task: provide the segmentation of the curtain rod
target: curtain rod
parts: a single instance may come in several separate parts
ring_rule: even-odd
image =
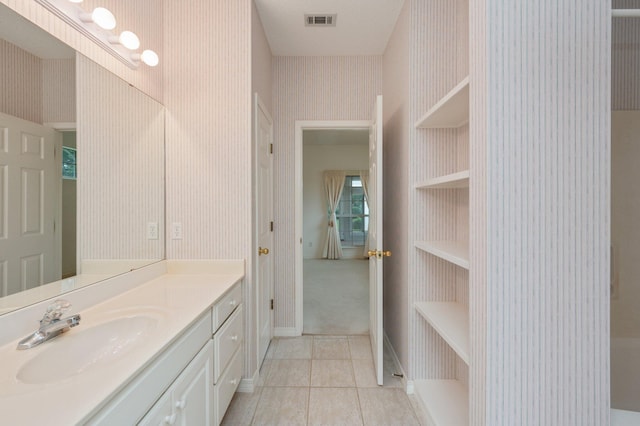
[[[612,9],[612,17],[640,17],[640,9]]]

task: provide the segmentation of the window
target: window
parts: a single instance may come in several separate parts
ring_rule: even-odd
[[[76,149],[64,146],[62,148],[62,178],[75,180],[77,179],[76,160]]]
[[[365,197],[360,176],[346,176],[343,190],[338,207],[336,211],[338,230],[342,246],[347,247],[364,246],[368,229],[369,219],[369,209]]]

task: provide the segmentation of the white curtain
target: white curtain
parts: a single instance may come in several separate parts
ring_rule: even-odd
[[[329,209],[328,226],[327,236],[323,252],[323,258],[332,259],[340,259],[342,256],[342,250],[337,225],[336,213],[345,182],[345,172],[341,171],[324,171],[324,180],[325,192]]]
[[[369,204],[369,171],[365,170],[360,171],[360,176],[364,193],[366,203]],[[368,229],[365,236],[365,239],[363,256],[368,258],[369,242],[369,234]],[[363,211],[364,214],[364,208]]]

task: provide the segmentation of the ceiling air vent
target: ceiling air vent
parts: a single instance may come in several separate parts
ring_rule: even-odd
[[[305,14],[304,19],[305,17],[305,26],[320,26],[324,27],[331,26],[335,26],[336,24],[337,14],[321,15],[317,15]]]

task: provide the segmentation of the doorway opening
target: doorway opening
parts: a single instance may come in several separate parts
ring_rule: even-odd
[[[336,122],[298,122],[296,132],[297,164],[296,213],[296,232],[300,237],[300,244],[296,252],[296,296],[297,310],[296,325],[301,333],[339,335],[369,334],[369,267],[365,252],[368,223],[368,207],[364,191],[362,174],[368,174],[369,121],[341,121]],[[335,204],[335,216],[332,217],[327,198],[325,179],[327,172],[342,175],[339,198]],[[340,247],[340,255],[327,253],[328,232],[333,231],[332,224],[337,236],[331,243]]]

